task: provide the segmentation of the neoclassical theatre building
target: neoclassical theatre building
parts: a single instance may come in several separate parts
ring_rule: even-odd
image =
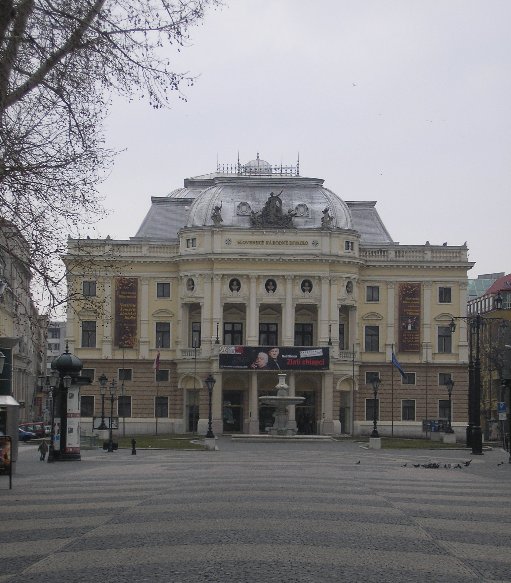
[[[372,201],[345,201],[324,186],[324,179],[301,177],[298,166],[274,167],[258,157],[249,163],[218,167],[216,172],[184,180],[184,186],[163,197],[154,197],[136,235],[128,240],[100,239],[70,240],[65,258],[73,299],[68,308],[67,335],[70,350],[81,359],[92,384],[81,390],[82,433],[92,431],[111,410],[124,434],[206,432],[208,421],[209,396],[204,380],[211,373],[216,381],[212,395],[212,417],[214,434],[261,434],[272,424],[272,409],[259,403],[259,396],[274,394],[279,372],[285,372],[290,395],[305,398],[289,412],[299,434],[370,434],[376,409],[380,435],[422,435],[427,427],[424,420],[446,420],[450,412],[446,380],[453,379],[452,423],[456,432],[464,435],[467,417],[468,349],[462,320],[453,334],[449,326],[452,317],[466,314],[467,274],[472,265],[467,258],[467,247],[428,244],[402,245],[392,240]],[[100,396],[99,376],[108,378],[106,396]],[[372,381],[377,376],[382,380],[375,400]],[[392,364],[393,353],[402,371]],[[115,387],[114,400],[108,391]]]

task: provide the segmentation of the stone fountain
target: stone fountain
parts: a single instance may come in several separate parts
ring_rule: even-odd
[[[276,386],[277,395],[268,395],[259,397],[259,401],[263,404],[275,407],[274,420],[274,424],[269,430],[269,435],[288,436],[294,436],[296,433],[296,425],[293,421],[293,427],[290,427],[289,421],[288,406],[302,403],[306,397],[297,397],[289,396],[288,386],[285,381],[286,377],[286,373],[278,373],[279,380]]]

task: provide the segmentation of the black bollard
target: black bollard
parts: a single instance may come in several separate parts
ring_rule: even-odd
[[[136,455],[136,440],[134,438],[131,440],[132,450],[132,455]]]

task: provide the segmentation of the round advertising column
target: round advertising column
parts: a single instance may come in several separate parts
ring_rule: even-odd
[[[53,461],[72,461],[81,459],[80,450],[80,389],[77,380],[83,365],[79,358],[70,353],[66,344],[66,351],[54,360],[50,367],[59,373],[59,384],[55,392],[54,413],[51,436],[51,442],[53,446]]]

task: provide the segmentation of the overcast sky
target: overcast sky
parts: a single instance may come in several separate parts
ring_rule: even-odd
[[[242,163],[259,156],[273,164],[295,164],[299,151],[301,176],[318,177],[344,200],[376,200],[379,214],[396,243],[469,245],[469,259],[477,263],[468,277],[490,272],[510,272],[511,98],[511,1],[498,0],[230,0],[223,9],[209,12],[201,27],[192,30],[192,43],[175,58],[175,70],[194,72],[199,77],[193,87],[185,88],[187,102],[177,100],[170,111],[154,110],[145,102],[126,103],[116,98],[107,123],[108,146],[126,151],[119,155],[113,171],[100,190],[111,213],[98,227],[98,235],[124,239],[134,236],[150,206],[150,196],[163,196],[183,185],[183,178],[213,172],[217,163],[236,163],[238,152]]]

